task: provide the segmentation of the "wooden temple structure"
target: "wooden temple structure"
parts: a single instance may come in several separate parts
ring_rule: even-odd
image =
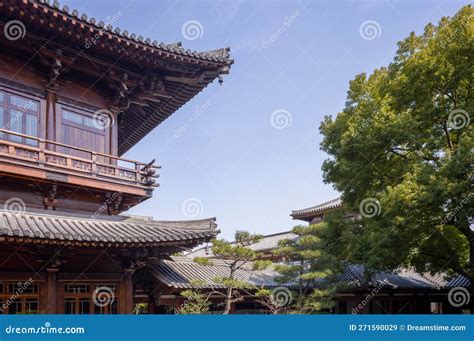
[[[458,314],[469,311],[472,305],[452,305],[448,299],[450,290],[468,289],[471,285],[468,279],[461,275],[448,277],[445,273],[432,275],[419,273],[413,269],[401,268],[394,271],[384,271],[368,274],[363,264],[347,264],[336,280],[346,283],[346,289],[338,293],[335,298],[336,304],[332,313],[345,314]],[[305,209],[292,210],[291,218],[311,224],[323,222],[326,216],[338,210],[342,211],[345,219],[356,220],[361,218],[360,213],[348,211],[340,197]]]
[[[233,62],[228,49],[200,52],[184,49],[180,43],[164,44],[133,34],[61,5],[56,1],[0,0],[0,314],[33,314],[38,313],[95,314],[132,313],[136,303],[137,290],[146,295],[150,307],[154,306],[160,294],[143,269],[173,253],[188,249],[213,238],[218,232],[214,219],[191,221],[156,221],[149,218],[118,215],[151,197],[156,187],[159,167],[154,161],[133,161],[122,156],[162,122],[211,83],[228,73]]]

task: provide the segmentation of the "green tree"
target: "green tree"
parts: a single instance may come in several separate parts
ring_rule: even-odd
[[[209,298],[211,294],[202,292],[198,289],[189,289],[180,293],[186,300],[181,306],[176,309],[177,314],[204,314],[208,312],[210,304],[211,304]]]
[[[461,273],[474,283],[474,233],[471,229],[473,218],[473,142],[474,134],[470,116],[474,111],[474,9],[466,5],[454,17],[443,17],[437,25],[428,24],[421,35],[412,34],[398,44],[396,56],[390,65],[376,70],[369,76],[360,73],[350,84],[345,108],[335,118],[325,117],[320,129],[324,137],[321,146],[331,157],[323,163],[324,179],[342,193],[342,198],[347,209],[360,212],[362,219],[355,221],[336,219],[327,222],[331,232],[325,242],[339,258],[364,264],[372,270],[388,270],[403,266],[415,266],[419,271]]]
[[[215,258],[224,263],[229,269],[229,275],[214,278],[214,281],[224,286],[225,290],[224,297],[224,309],[223,314],[229,314],[231,310],[232,304],[243,300],[243,293],[256,289],[252,285],[237,278],[237,272],[242,269],[251,265],[254,270],[260,270],[268,266],[268,262],[258,261],[259,253],[252,250],[249,246],[259,241],[262,236],[251,234],[245,231],[237,231],[235,234],[235,242],[230,242],[223,240],[214,240],[211,250]],[[193,260],[201,265],[212,266],[214,265],[213,259],[197,257]]]
[[[340,264],[339,259],[324,251],[323,241],[328,238],[323,237],[329,232],[325,222],[308,226],[297,226],[291,231],[298,236],[293,239],[284,240],[280,241],[279,246],[275,253],[284,257],[288,261],[284,264],[277,264],[274,269],[282,275],[275,280],[284,283],[294,283],[298,288],[292,307],[297,312],[302,313],[315,312],[330,308],[334,305],[333,297],[338,287],[335,281],[335,276],[340,269]]]

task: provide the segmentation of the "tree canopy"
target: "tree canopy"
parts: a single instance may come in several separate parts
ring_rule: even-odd
[[[474,206],[472,202],[474,133],[470,115],[474,112],[474,9],[465,5],[454,17],[443,17],[437,25],[428,24],[421,36],[414,33],[399,43],[393,62],[387,67],[376,69],[371,75],[359,74],[350,83],[345,108],[334,118],[326,116],[319,129],[323,135],[322,149],[331,156],[323,165],[324,180],[341,192],[345,207],[351,211],[359,211],[362,219],[355,221],[340,219],[329,219],[326,243],[339,258],[363,264],[374,270],[392,269],[402,266],[415,266],[419,271],[460,273],[474,280],[474,235],[471,229]]]

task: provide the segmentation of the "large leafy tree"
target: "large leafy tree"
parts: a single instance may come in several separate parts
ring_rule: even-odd
[[[474,233],[472,229],[474,201],[473,187],[473,166],[474,136],[473,125],[470,121],[474,112],[474,11],[471,6],[465,6],[455,16],[442,18],[438,25],[428,24],[421,35],[412,34],[398,44],[398,51],[390,66],[375,70],[370,76],[359,74],[350,83],[346,105],[336,118],[326,117],[319,129],[324,137],[321,146],[331,157],[323,164],[324,179],[339,191],[348,210],[360,212],[362,219],[354,221],[335,219],[328,221],[330,232],[326,241],[335,255],[351,261],[363,263],[373,270],[392,269],[402,266],[415,266],[419,271],[457,273],[465,275],[474,283]]]

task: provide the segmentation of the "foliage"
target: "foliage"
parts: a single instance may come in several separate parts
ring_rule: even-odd
[[[257,242],[261,239],[261,236],[252,234],[245,231],[237,231],[235,235],[235,242],[228,242],[224,240],[214,240],[211,249],[214,256],[220,262],[222,262],[229,267],[229,276],[220,276],[213,279],[216,283],[220,284],[225,288],[224,299],[224,309],[223,314],[229,314],[231,310],[232,304],[243,300],[242,292],[247,292],[255,288],[247,282],[241,281],[236,278],[237,271],[253,263],[253,268],[261,270],[268,266],[268,262],[258,260],[259,254],[248,247],[248,246]],[[214,266],[216,261],[208,258],[197,257],[193,261],[205,266]]]
[[[138,303],[137,305],[136,303],[133,312],[133,313],[138,315],[139,314],[147,314],[148,312],[148,304],[146,303]]]
[[[203,314],[208,312],[210,304],[209,300],[209,296],[203,293],[198,290],[194,289],[195,290],[186,290],[180,293],[187,300],[179,307],[178,307],[176,312],[179,314]]]
[[[342,193],[342,198],[348,210],[361,212],[363,219],[355,221],[336,219],[327,222],[329,231],[323,241],[331,253],[339,258],[363,264],[374,270],[394,269],[400,266],[415,266],[419,271],[460,273],[474,280],[474,234],[471,229],[473,214],[472,174],[474,139],[473,125],[469,124],[474,108],[474,9],[466,5],[452,18],[442,18],[438,25],[427,24],[422,35],[412,34],[398,44],[396,56],[390,65],[376,70],[369,76],[360,73],[350,83],[346,105],[336,118],[326,117],[319,128],[324,137],[321,147],[331,156],[323,165],[324,179]],[[363,204],[368,199],[375,203],[375,214],[366,214]]]
[[[256,302],[260,303],[262,306],[266,307],[268,311],[272,314],[280,314],[289,311],[291,305],[281,304],[276,301],[274,295],[274,291],[267,288],[261,288],[256,290],[253,296]]]
[[[335,293],[336,284],[333,280],[335,275],[340,270],[340,264],[337,258],[324,251],[323,238],[328,231],[325,221],[318,224],[307,226],[298,226],[294,227],[292,232],[297,235],[297,238],[280,241],[279,249],[275,252],[289,261],[284,264],[279,264],[274,267],[282,275],[275,280],[284,283],[294,283],[298,288],[298,292],[295,296],[292,308],[298,313],[305,313],[318,311],[331,308],[333,304],[332,298]],[[314,290],[315,286],[320,289]]]

